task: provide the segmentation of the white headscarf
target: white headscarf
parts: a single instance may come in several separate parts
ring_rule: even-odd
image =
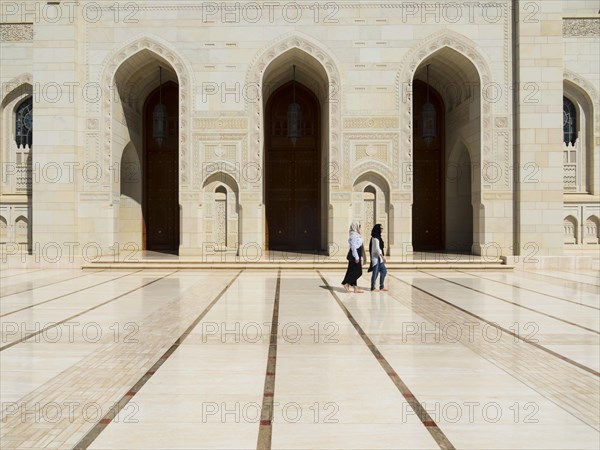
[[[355,233],[360,235],[360,223],[356,221],[354,222],[352,222],[349,229],[350,234]]]

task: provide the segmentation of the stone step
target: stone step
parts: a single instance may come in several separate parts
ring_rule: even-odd
[[[134,262],[101,261],[82,265],[82,269],[104,270],[109,269],[199,269],[257,270],[274,269],[307,270],[321,269],[326,270],[344,270],[348,264],[344,261],[263,261],[251,262],[247,261],[233,262],[226,262],[191,260],[142,260]],[[453,262],[445,261],[388,261],[385,266],[390,270],[456,269],[469,270],[512,270],[516,266],[509,264],[505,264],[501,261],[486,262],[478,261],[457,261]],[[366,272],[367,266],[362,266]]]

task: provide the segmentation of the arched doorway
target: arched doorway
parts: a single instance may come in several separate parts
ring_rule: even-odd
[[[436,136],[428,144],[422,137],[422,112],[423,106],[427,101],[427,84],[419,80],[414,80],[413,93],[413,128],[414,132],[413,149],[413,202],[412,215],[413,247],[415,251],[421,251],[440,250],[445,248],[445,186],[444,171],[445,153],[444,104],[442,98],[436,90],[429,86],[429,102],[434,106],[436,114]]]
[[[166,252],[177,252],[179,247],[180,226],[178,177],[179,139],[178,117],[179,113],[178,96],[178,85],[172,82],[167,82],[149,94],[144,106],[144,167],[143,190],[144,241],[146,250]],[[166,107],[168,117],[167,122],[166,138],[160,144],[153,136],[153,111],[161,100]]]
[[[312,251],[321,250],[321,113],[319,101],[313,92],[301,83],[292,81],[285,84],[273,92],[267,102],[265,112],[265,177],[266,235],[267,247],[271,250],[300,251]],[[288,108],[294,98],[294,84],[295,86],[295,100],[301,107],[301,136],[295,144],[288,137]]]

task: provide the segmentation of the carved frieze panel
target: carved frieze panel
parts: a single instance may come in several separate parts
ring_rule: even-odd
[[[194,192],[200,190],[205,179],[213,173],[221,172],[231,176],[242,189],[250,182],[254,183],[260,181],[260,167],[249,167],[244,157],[247,144],[247,134],[235,133],[214,133],[210,134],[200,133],[193,133],[194,149],[192,159],[192,184]]]
[[[371,129],[394,130],[399,128],[399,117],[353,117],[344,119],[344,129]]]
[[[382,176],[388,180],[393,188],[397,188],[399,184],[399,180],[397,175],[400,161],[399,154],[399,133],[348,133],[344,135],[344,181],[347,186],[351,185],[359,175],[365,172],[371,171]]]
[[[563,20],[563,37],[600,37],[600,19],[596,18],[567,18]]]
[[[29,23],[6,23],[4,24],[0,24],[0,42],[25,42],[33,40],[33,24]]]
[[[248,121],[246,117],[224,117],[222,118],[193,118],[193,130],[200,132],[213,132],[223,130],[248,130]]]

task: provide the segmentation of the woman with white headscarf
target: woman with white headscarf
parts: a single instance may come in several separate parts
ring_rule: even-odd
[[[354,293],[360,293],[364,292],[357,287],[357,280],[362,276],[362,259],[364,252],[363,240],[360,234],[360,224],[357,222],[353,222],[350,226],[348,244],[349,242],[349,251],[347,256],[348,262],[348,266],[346,274],[342,283],[346,291],[350,293],[350,287],[354,287]]]

